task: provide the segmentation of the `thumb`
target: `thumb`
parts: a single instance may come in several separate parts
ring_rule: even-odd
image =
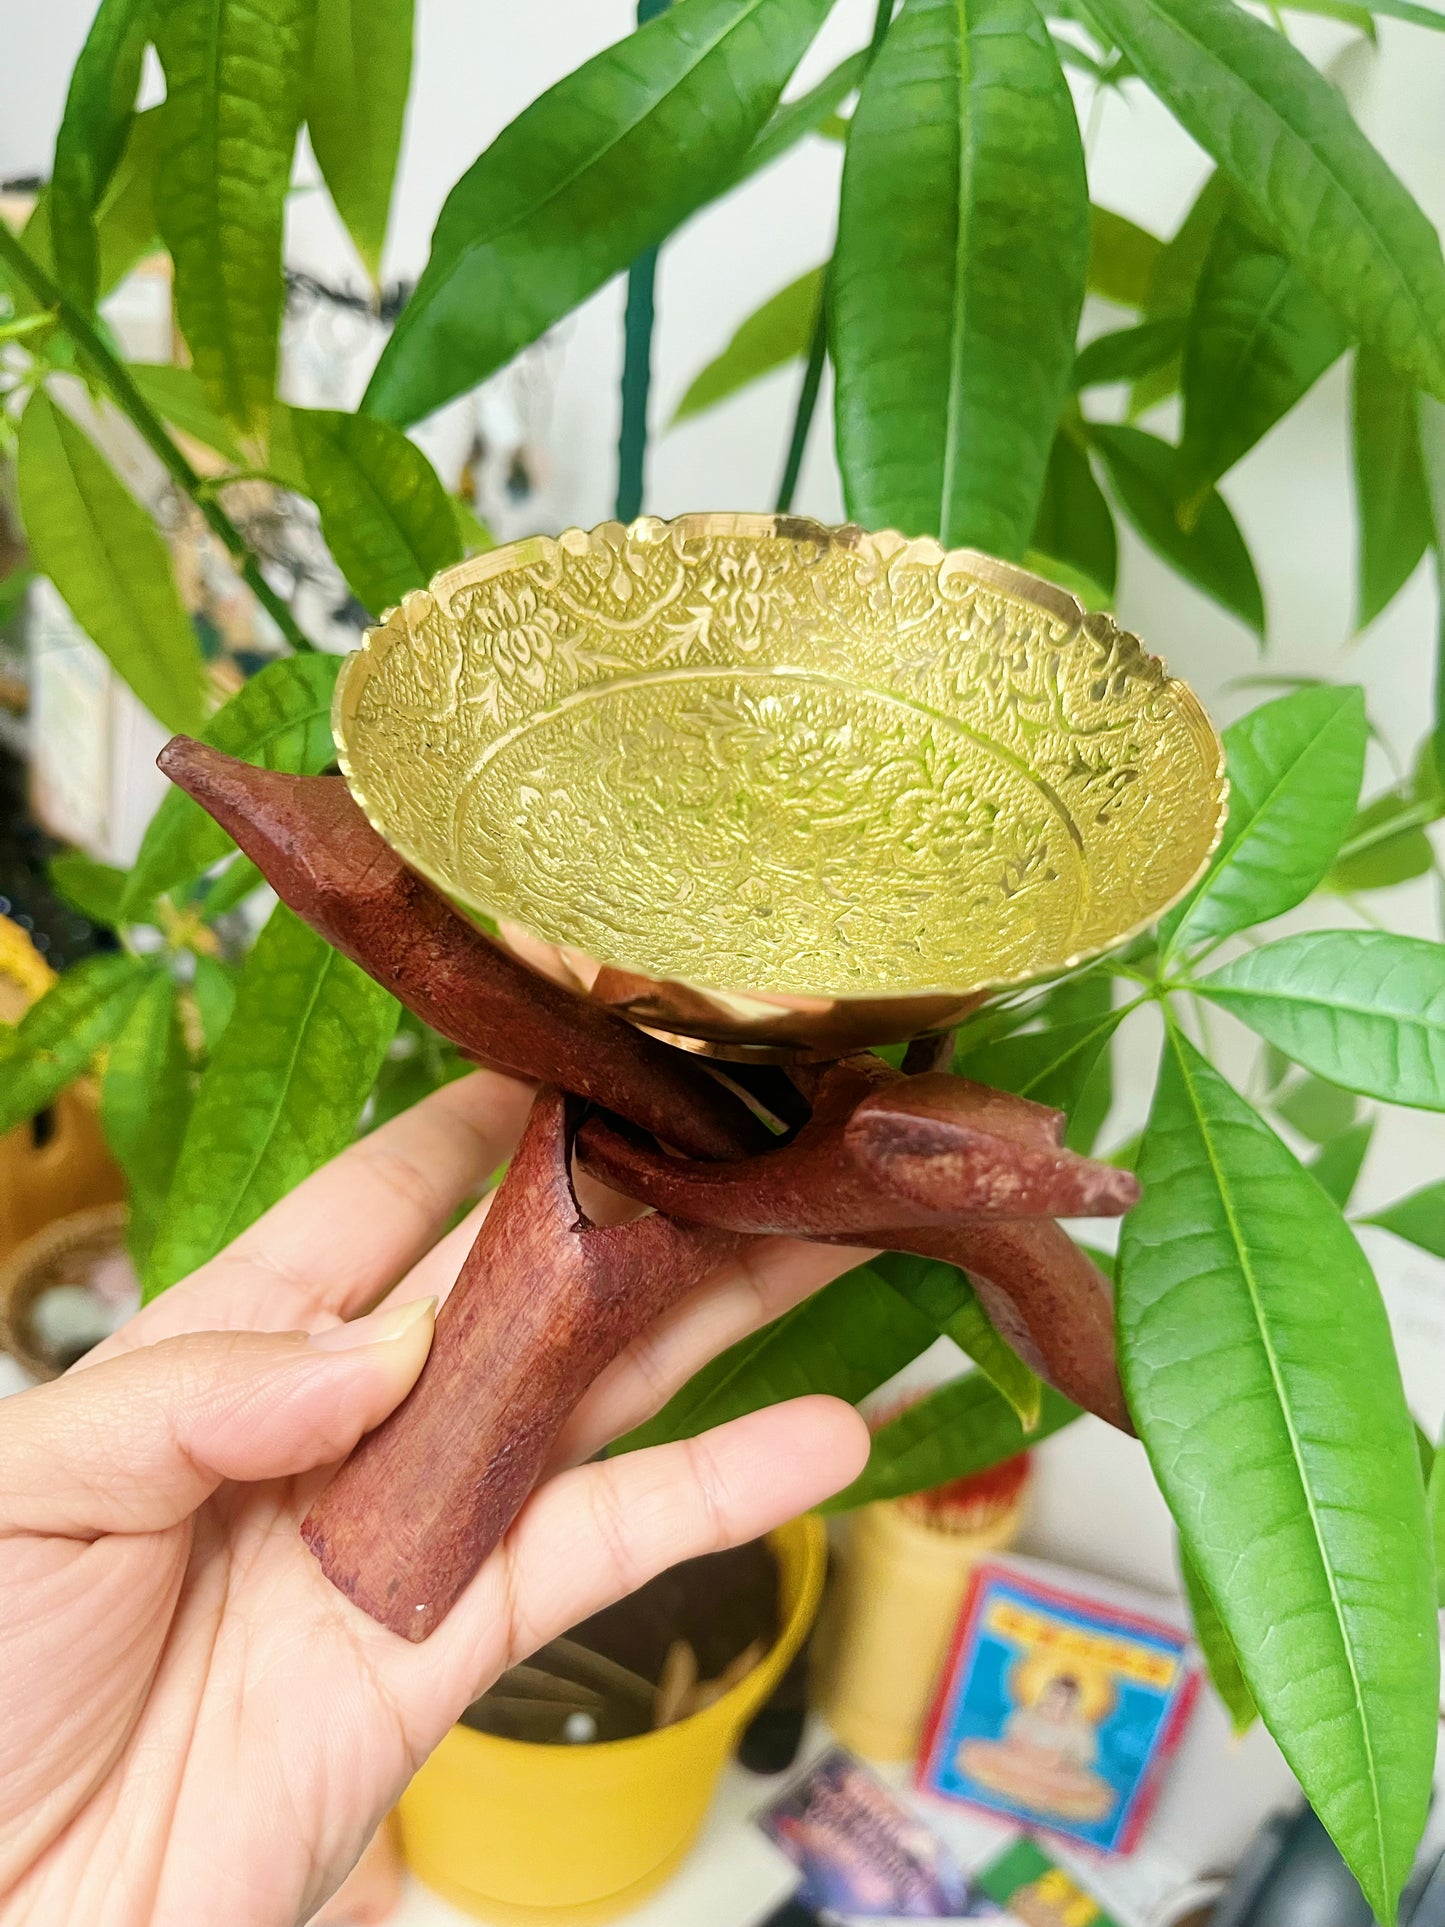
[[[402,1304],[315,1334],[234,1332],[189,1334],[144,1347],[0,1402],[0,1533],[37,1533],[81,1538],[162,1530],[188,1517],[225,1479],[251,1482],[294,1475],[341,1458],[400,1402],[416,1380],[431,1346],[435,1299]]]

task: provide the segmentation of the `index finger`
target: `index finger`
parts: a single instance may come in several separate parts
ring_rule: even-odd
[[[479,1071],[444,1087],[352,1145],[290,1192],[213,1259],[161,1296],[86,1358],[89,1363],[183,1331],[315,1329],[363,1311],[432,1248],[454,1213],[510,1153],[522,1129],[534,1088],[495,1072]]]

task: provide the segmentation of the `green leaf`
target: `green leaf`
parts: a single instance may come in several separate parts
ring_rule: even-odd
[[[1055,436],[1049,459],[1032,545],[1038,553],[1077,571],[1103,591],[1106,602],[1113,598],[1117,576],[1117,538],[1111,509],[1094,476],[1086,448],[1064,429]]]
[[[1283,0],[1284,11],[1298,12],[1338,21],[1352,27],[1369,41],[1372,47],[1378,45],[1378,31],[1368,6],[1353,4],[1353,0]]]
[[[1112,1008],[1112,984],[1106,973],[1094,972],[1058,987],[1040,1011],[1040,1027],[1022,1030],[970,1050],[965,1032],[953,1068],[958,1074],[1049,1106],[1071,1117],[1126,1010]]]
[[[1184,424],[1180,447],[1181,483],[1191,496],[1200,494],[1236,464],[1304,395],[1344,351],[1348,338],[1333,308],[1283,253],[1261,238],[1236,205],[1229,206],[1216,226],[1200,277],[1183,354]]]
[[[1389,887],[1427,873],[1434,864],[1433,848],[1423,826],[1445,814],[1445,799],[1434,792],[1417,796],[1412,785],[1407,791],[1394,790],[1376,798],[1356,814],[1326,881],[1331,889],[1347,893]]]
[[[1377,16],[1397,19],[1417,26],[1436,31],[1445,31],[1445,12],[1433,7],[1415,4],[1410,0],[1368,0],[1368,11]]]
[[[1018,1455],[1069,1424],[1082,1414],[1050,1386],[1043,1385],[1038,1426],[1025,1434],[1015,1411],[980,1370],[947,1384],[915,1404],[876,1432],[866,1468],[858,1480],[818,1508],[828,1514],[933,1488],[959,1478],[974,1476]]]
[[[1382,1228],[1436,1257],[1445,1258],[1445,1179],[1426,1186],[1396,1201],[1379,1212],[1364,1218],[1361,1222]]]
[[[1230,789],[1229,812],[1221,847],[1197,892],[1161,926],[1168,957],[1275,917],[1302,901],[1326,875],[1349,825],[1362,778],[1367,732],[1363,692],[1355,687],[1312,686],[1261,705],[1224,731]]]
[[[1398,370],[1429,392],[1445,395],[1445,263],[1434,227],[1359,128],[1341,95],[1288,40],[1229,0],[1092,0],[1099,21],[1151,89],[1227,175],[1261,227],[1337,312],[1355,338],[1378,348]]]
[[[396,1026],[398,1007],[390,996],[280,904],[256,940],[241,977],[234,1016],[224,1031],[201,1081],[154,1246],[145,1284],[148,1299],[216,1255],[261,1214],[349,1143]]]
[[[450,498],[459,536],[464,553],[468,556],[489,551],[497,546],[493,531],[478,516],[470,503],[457,496]]]
[[[1062,65],[1089,76],[1100,90],[1110,89],[1121,92],[1124,81],[1134,78],[1128,63],[1116,54],[1111,53],[1106,57],[1097,57],[1057,31],[1051,26],[1051,36]],[[1046,17],[1052,17],[1056,9],[1052,7],[1045,10]]]
[[[860,85],[868,63],[867,50],[859,50],[842,61],[818,84],[797,98],[780,104],[748,150],[736,179],[744,180],[789,150],[808,133],[818,132],[847,97]]]
[[[213,921],[229,912],[266,881],[261,872],[249,858],[238,855],[215,878],[207,881],[201,905],[203,916],[209,921]]]
[[[1445,1609],[1445,1451],[1437,1451],[1432,1466],[1427,1488],[1427,1499],[1436,1582],[1437,1605]]]
[[[378,284],[412,65],[413,0],[317,0],[314,50],[305,106],[311,145],[334,204],[374,284]]]
[[[27,404],[19,432],[19,496],[24,527],[37,567],[48,576],[83,628],[144,705],[171,730],[195,730],[203,723],[203,669],[199,646],[177,590],[166,545],[148,514],[139,506],[83,431],[40,390]]]
[[[154,206],[154,185],[161,142],[161,109],[155,108],[135,116],[119,162],[114,171],[96,216],[98,247],[98,295],[102,298],[115,289],[139,262],[159,249],[159,227]]]
[[[1216,169],[1208,174],[1173,235],[1159,247],[1147,293],[1144,310],[1152,319],[1176,314],[1186,316],[1194,305],[1199,281],[1217,227],[1229,203],[1229,184]]]
[[[1104,1160],[1117,1168],[1131,1170],[1135,1169],[1142,1144],[1142,1133],[1136,1133],[1104,1156]]]
[[[1359,536],[1357,627],[1364,628],[1378,616],[1410,578],[1433,537],[1430,504],[1422,462],[1414,386],[1400,377],[1381,354],[1363,346],[1355,356],[1352,391],[1353,460]]]
[[[1389,1920],[1420,1835],[1430,1794],[1437,1717],[1438,1641],[1418,1459],[1385,1310],[1361,1250],[1337,1210],[1264,1123],[1173,1026],[1139,1165],[1144,1197],[1123,1223],[1117,1301],[1121,1363],[1129,1405],[1188,1552],[1218,1611],[1264,1721],[1382,1921]]]
[[[408,591],[424,587],[437,572],[462,558],[462,546],[453,505],[424,453],[402,433],[382,421],[336,411],[293,409],[289,413],[311,496],[320,511],[322,533],[340,570],[364,607],[374,616],[399,603]]]
[[[1114,594],[1095,579],[1073,565],[1036,548],[1025,551],[1024,565],[1027,570],[1073,595],[1083,608],[1090,612],[1106,612],[1114,606]]]
[[[330,724],[332,697],[341,659],[317,653],[277,661],[258,672],[210,720],[202,736],[210,745],[261,767],[296,774],[321,774],[336,757]],[[127,916],[160,894],[197,878],[236,847],[225,831],[181,790],[172,788],[165,796],[145,832],[122,907]]]
[[[1113,78],[1103,62],[1058,32],[1051,31],[1051,38],[1062,67],[1087,75],[1102,88],[1113,83]]]
[[[176,984],[164,969],[154,971],[137,996],[108,1053],[102,1087],[101,1117],[106,1139],[126,1177],[129,1206],[127,1243],[138,1273],[143,1274],[172,1178],[191,1107],[190,1068],[179,1019]]]
[[[0,634],[4,634],[18,618],[25,604],[30,586],[36,577],[34,571],[19,565],[0,581]]]
[[[614,1453],[687,1437],[767,1405],[809,1392],[826,1392],[855,1404],[923,1351],[937,1338],[936,1329],[897,1294],[871,1266],[863,1265],[837,1279],[769,1325],[730,1348],[705,1367],[660,1412],[611,1448]]]
[[[1414,1108],[1445,1111],[1445,946],[1385,931],[1318,931],[1285,938],[1242,955],[1198,983],[1198,992],[1227,1010],[1302,1065],[1346,1089]]]
[[[107,953],[88,958],[70,968],[24,1015],[17,1026],[0,1026],[0,1136],[33,1117],[88,1067],[91,1060],[118,1032],[150,967],[123,953]]]
[[[1273,1107],[1281,1117],[1303,1136],[1319,1146],[1327,1143],[1355,1122],[1358,1101],[1353,1095],[1322,1079],[1306,1076],[1289,1087],[1273,1100]]]
[[[237,991],[237,974],[233,968],[213,957],[198,953],[195,957],[192,990],[206,1055],[213,1055],[234,1013]]]
[[[78,852],[64,852],[53,858],[48,867],[51,881],[62,896],[92,922],[107,928],[115,928],[121,921],[120,906],[128,881],[126,872],[98,862]]]
[[[896,1252],[884,1252],[872,1261],[872,1268],[939,1333],[947,1336],[980,1368],[1013,1409],[1026,1433],[1037,1428],[1041,1411],[1041,1382],[994,1328],[966,1274],[947,1262]]]
[[[1348,1127],[1322,1147],[1308,1167],[1315,1180],[1341,1210],[1347,1208],[1359,1178],[1375,1130],[1372,1119]]]
[[[159,144],[159,109],[133,116],[125,145],[95,215],[98,250],[98,297],[110,293],[141,258],[156,251],[159,244],[152,190]],[[21,236],[27,249],[48,273],[55,274],[50,190],[42,191]],[[12,282],[9,290],[18,314],[25,315],[35,312],[32,296]]]
[[[470,1072],[474,1067],[457,1049],[410,1012],[402,1010],[397,1031],[379,1073],[364,1119],[367,1130],[374,1130],[445,1085]]]
[[[1418,396],[1418,419],[1422,459],[1433,524],[1435,560],[1437,626],[1434,705],[1434,721],[1430,749],[1433,777],[1437,787],[1445,783],[1445,406],[1430,395]]]
[[[1210,490],[1186,530],[1179,520],[1181,488],[1176,449],[1139,429],[1122,425],[1089,424],[1090,439],[1103,457],[1113,489],[1128,517],[1148,545],[1184,577],[1262,636],[1266,625],[1263,598],[1250,555],[1232,514],[1219,493]]]
[[[1088,273],[1089,291],[1120,306],[1143,309],[1163,245],[1156,235],[1111,210],[1093,203],[1090,210],[1091,239]]]
[[[1243,1736],[1257,1721],[1258,1711],[1239,1666],[1238,1657],[1195,1565],[1181,1541],[1178,1548],[1180,1569],[1197,1641],[1204,1657],[1210,1679],[1228,1714],[1236,1736]]]
[[[1109,1281],[1111,1285],[1115,1282],[1117,1267],[1117,1253],[1081,1239],[1075,1239],[1079,1247]],[[1136,1143],[1136,1153],[1138,1143],[1142,1141],[1142,1133]],[[1118,1163],[1117,1155],[1112,1161]]]
[[[1379,844],[1364,856],[1342,859],[1331,872],[1328,881],[1331,888],[1350,894],[1391,887],[1427,874],[1434,867],[1434,852],[1429,838],[1419,828],[1406,828]]]
[[[304,496],[309,488],[295,426],[297,411],[277,401],[272,408],[267,457],[267,471],[279,485]]]
[[[830,0],[678,0],[666,12],[557,82],[510,124],[453,188],[437,222],[428,264],[378,363],[362,407],[398,426],[413,422],[484,379],[728,184],[773,110],[787,80],[829,9]]]
[[[152,15],[151,0],[101,0],[71,76],[64,113],[56,142],[49,193],[51,242],[57,278],[65,292],[87,313],[94,307],[99,287],[99,251],[95,216],[117,165],[129,132]]]
[[[128,363],[128,371],[144,398],[165,422],[223,456],[232,466],[243,467],[245,458],[226,422],[211,407],[203,385],[193,369],[165,364]]]
[[[243,431],[262,440],[272,406],[283,295],[281,258],[286,200],[310,63],[316,0],[159,0],[156,42],[167,82],[155,193],[156,214],[174,264],[176,311],[197,372],[218,410]],[[355,129],[353,138],[365,146],[366,130]]]
[[[1044,24],[1030,0],[906,0],[863,84],[847,150],[829,300],[836,381],[837,446],[849,516],[870,528],[888,526],[1018,560],[1029,547],[1059,414],[1068,390],[1089,257],[1090,221],[1082,148],[1072,99]]]
[[[768,299],[737,328],[725,348],[697,374],[680,400],[673,417],[674,424],[706,410],[757,379],[807,352],[817,321],[823,292],[824,269],[820,267],[810,270]]]
[[[1229,201],[1228,183],[1217,170],[1209,175],[1175,233],[1158,254],[1143,309],[1146,320],[1176,317],[1187,324],[1216,227]],[[1130,400],[1130,416],[1139,416],[1175,391],[1182,377],[1182,352],[1138,380]]]
[[[1183,317],[1172,315],[1153,320],[1147,320],[1127,329],[1098,336],[1079,351],[1074,368],[1073,385],[1076,391],[1089,387],[1136,379],[1179,355],[1187,325]]]
[[[1066,1147],[1085,1155],[1093,1155],[1113,1107],[1114,1089],[1112,1053],[1107,1047],[1097,1058],[1076,1099],[1066,1125],[1064,1140]]]

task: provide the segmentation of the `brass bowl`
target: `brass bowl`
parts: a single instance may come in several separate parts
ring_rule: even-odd
[[[521,540],[444,572],[370,631],[339,680],[333,724],[345,778],[376,829],[401,856],[530,964],[685,1045],[731,1055],[829,1054],[947,1027],[990,991],[1063,970],[1147,927],[1199,877],[1222,831],[1226,792],[1221,744],[1199,701],[1132,637],[1052,584],[974,552],[771,515],[701,514]]]

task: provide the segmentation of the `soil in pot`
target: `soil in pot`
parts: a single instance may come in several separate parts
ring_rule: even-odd
[[[588,1619],[505,1674],[463,1716],[462,1724],[478,1731],[535,1744],[573,1744],[629,1738],[660,1728],[710,1705],[758,1664],[779,1632],[779,1576],[774,1554],[763,1540],[686,1562],[662,1573],[632,1595]]]

